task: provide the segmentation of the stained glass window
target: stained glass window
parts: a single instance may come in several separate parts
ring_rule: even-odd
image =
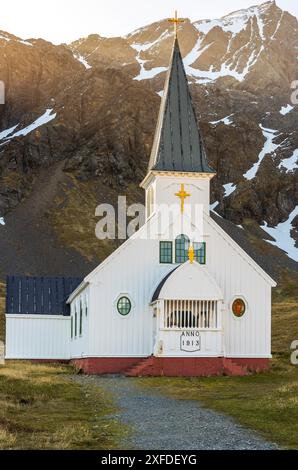
[[[244,300],[240,298],[236,299],[235,299],[232,305],[232,310],[234,315],[239,318],[243,316],[245,314],[246,310],[246,306]]]
[[[163,242],[160,242],[160,263],[166,264],[167,263],[172,263],[172,242],[165,241],[161,241]]]

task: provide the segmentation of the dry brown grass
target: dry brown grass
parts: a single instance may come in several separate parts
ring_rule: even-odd
[[[112,402],[105,392],[99,388],[86,383],[82,384],[72,380],[68,375],[73,372],[71,367],[55,365],[40,365],[23,362],[10,362],[4,367],[0,368],[0,449],[117,449],[122,435],[126,433],[126,429],[119,423],[110,418],[110,414],[115,412]]]
[[[273,353],[277,354],[288,355],[290,350],[290,346],[293,341],[298,339],[298,274],[288,271],[284,271],[281,276],[278,285],[273,294],[272,319],[272,347]]]

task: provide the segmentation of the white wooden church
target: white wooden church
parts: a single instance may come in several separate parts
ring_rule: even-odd
[[[277,284],[260,266],[221,226],[219,218],[210,213],[210,182],[215,174],[208,164],[190,93],[177,38],[176,36],[173,48],[147,175],[141,185],[146,195],[147,220],[144,226],[84,279],[38,278],[9,277],[7,281],[6,328],[6,359],[18,359],[44,361],[70,361],[83,371],[92,374],[123,373],[132,376],[139,375],[192,376],[226,374],[243,375],[249,370],[259,371],[268,368],[271,352],[271,290]],[[193,210],[201,207],[200,216]]]

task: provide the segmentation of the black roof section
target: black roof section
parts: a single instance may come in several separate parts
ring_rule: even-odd
[[[6,313],[10,314],[51,315],[61,315],[68,316],[70,313],[69,306],[65,303],[69,296],[78,286],[83,280],[82,278],[58,277],[32,277],[8,276],[6,284]]]
[[[171,60],[164,91],[149,165],[149,170],[186,172],[215,173],[208,165],[206,155],[193,104],[191,97],[187,79],[179,46],[178,39],[175,38]]]
[[[152,303],[158,300],[159,298],[160,293],[163,287],[166,282],[171,276],[181,265],[177,266],[164,277],[157,287],[154,293],[151,301]]]

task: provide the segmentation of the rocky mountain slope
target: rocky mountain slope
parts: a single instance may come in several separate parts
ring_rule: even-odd
[[[43,274],[68,273],[80,275],[99,261],[113,249],[115,244],[101,243],[94,237],[95,207],[101,202],[116,202],[117,194],[127,194],[131,202],[143,201],[143,195],[137,186],[146,171],[159,105],[173,40],[172,25],[163,20],[138,30],[123,38],[103,38],[95,34],[68,45],[55,46],[41,39],[22,40],[5,32],[0,32],[0,78],[6,86],[6,104],[0,106],[0,251],[4,254],[0,263],[0,275],[10,272]],[[277,7],[275,2],[267,2],[259,6],[235,12],[220,19],[191,22],[187,18],[179,28],[179,40],[210,163],[218,173],[212,188],[213,210],[229,221],[244,228],[239,229],[255,249],[274,257],[284,266],[298,260],[298,181],[297,170],[298,148],[298,107],[293,101],[293,82],[297,79],[298,20]],[[272,243],[289,253],[286,257]],[[272,244],[261,242],[266,237]]]

